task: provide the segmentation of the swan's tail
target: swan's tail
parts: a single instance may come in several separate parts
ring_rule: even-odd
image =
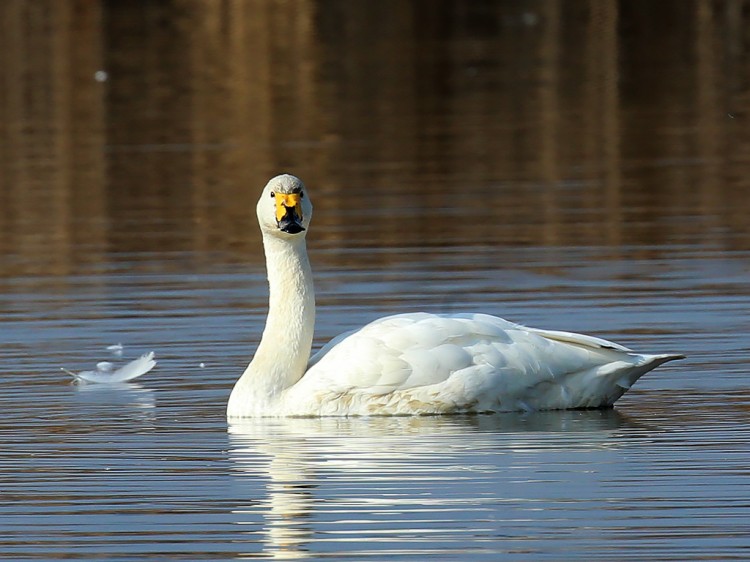
[[[584,371],[568,383],[567,388],[569,393],[566,408],[610,408],[642,376],[662,364],[672,360],[683,359],[684,355],[674,354],[650,355],[628,354],[607,364]]]
[[[681,354],[662,354],[658,355],[641,355],[642,360],[634,367],[629,369],[617,380],[615,384],[624,390],[628,390],[644,374],[669,361],[683,359],[686,357]]]
[[[656,355],[646,356],[651,358],[655,362],[654,367],[658,366],[668,361],[685,359],[687,357],[682,354],[663,354],[661,355]]]

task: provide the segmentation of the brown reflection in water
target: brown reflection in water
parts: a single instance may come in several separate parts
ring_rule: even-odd
[[[151,2],[15,0],[0,3],[0,243],[6,276],[24,272],[66,274],[85,264],[117,259],[120,254],[186,252],[192,259],[261,260],[254,210],[257,194],[269,176],[284,170],[300,174],[316,191],[315,243],[330,247],[433,244],[550,245],[607,244],[611,248],[689,243],[748,249],[747,219],[750,203],[749,51],[750,4],[749,0],[629,1],[604,0],[512,2],[442,0],[433,2],[351,2],[300,0],[285,3],[235,0],[163,0]],[[94,79],[99,70],[107,71],[107,81]]]
[[[621,142],[621,102],[619,94],[619,45],[617,39],[619,15],[617,5],[590,0],[589,7],[591,16],[588,27],[587,86],[588,107],[595,109],[582,114],[588,118],[590,130],[584,134],[591,155],[586,159],[595,164],[593,180],[601,183],[604,194],[603,208],[608,219],[604,230],[606,244],[616,247],[624,242],[621,190],[623,190]],[[590,236],[596,238],[596,233],[591,231]]]
[[[104,209],[103,108],[100,84],[92,80],[93,70],[101,67],[100,33],[100,5],[87,2],[57,2],[53,0],[41,0],[37,2],[10,1],[0,4],[0,192],[0,251],[4,257],[2,270],[5,274],[18,272],[70,273],[76,260],[72,254],[77,246],[86,246],[92,260],[106,233],[107,214]]]

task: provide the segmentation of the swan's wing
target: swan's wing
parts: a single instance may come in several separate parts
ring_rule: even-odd
[[[634,353],[630,349],[619,344],[604,339],[582,334],[560,331],[538,329],[523,327],[528,331],[546,338],[552,340],[593,349],[605,349],[614,350],[626,353]]]
[[[608,362],[611,354],[623,352],[613,350],[605,340],[561,332],[549,332],[552,337],[496,317],[481,314],[439,315],[420,313],[386,317],[332,342],[321,351],[299,385],[301,391],[313,392],[319,389],[327,389],[334,393],[362,393],[380,395],[397,391],[437,385],[460,386],[456,393],[469,400],[490,389],[502,389],[515,394],[517,387],[524,387]]]
[[[320,361],[331,349],[337,345],[342,341],[351,335],[357,332],[359,330],[355,329],[341,334],[335,337],[327,343],[311,357],[309,361],[307,366],[307,370]]]

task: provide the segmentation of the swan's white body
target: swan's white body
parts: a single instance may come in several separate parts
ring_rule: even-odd
[[[284,174],[270,180],[257,207],[266,256],[270,290],[269,312],[265,330],[254,358],[232,391],[226,412],[230,418],[276,416],[414,415],[513,411],[536,409],[600,408],[611,406],[640,376],[664,362],[683,357],[678,355],[640,355],[612,342],[585,335],[529,328],[486,314],[435,315],[423,313],[401,314],[377,320],[358,330],[337,336],[310,359],[314,327],[315,303],[312,276],[305,243],[305,229],[309,224],[312,208],[301,180]]]

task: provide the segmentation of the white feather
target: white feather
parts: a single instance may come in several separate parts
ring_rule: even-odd
[[[428,414],[609,407],[644,373],[680,355],[642,355],[607,340],[581,334],[529,328],[486,314],[437,315],[424,313],[403,314],[381,318],[361,328],[336,337],[310,359],[315,310],[312,276],[304,240],[313,210],[306,189],[299,179],[285,174],[272,179],[265,188],[257,207],[266,256],[270,290],[269,311],[263,335],[255,356],[232,390],[227,411],[229,418],[265,416],[394,415]],[[284,232],[277,220],[279,211],[276,194],[302,193],[297,212],[299,232]]]
[[[128,363],[119,369],[112,371],[113,364],[106,362],[101,362],[97,364],[97,369],[92,371],[84,371],[76,373],[63,368],[63,370],[78,380],[93,383],[119,383],[132,380],[145,374],[151,370],[156,364],[154,357],[154,352],[149,352],[134,360]]]

